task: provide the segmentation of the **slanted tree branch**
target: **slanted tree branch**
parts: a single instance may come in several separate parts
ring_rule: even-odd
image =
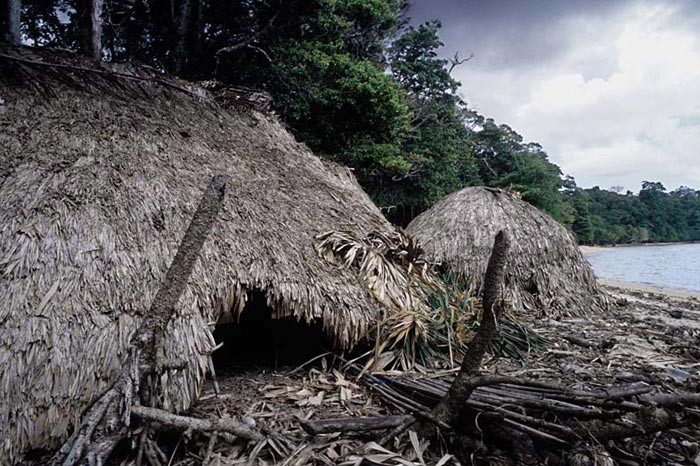
[[[453,425],[460,417],[472,392],[478,385],[476,376],[488,347],[498,331],[498,320],[502,310],[501,295],[504,278],[507,255],[510,245],[509,239],[504,231],[500,231],[496,236],[493,249],[489,260],[484,280],[483,303],[483,309],[479,329],[475,337],[470,343],[463,360],[460,371],[457,375],[447,394],[433,410],[433,416],[437,419],[448,424]]]
[[[450,67],[448,71],[449,74],[451,74],[454,68],[462,64],[471,60],[474,56],[472,52],[467,58],[461,59],[459,57],[459,52],[456,52],[453,58],[448,58],[448,62],[449,61],[451,66]]]
[[[53,457],[50,464],[55,465],[72,466],[89,460],[103,465],[116,444],[127,433],[132,409],[146,417],[149,412],[132,405],[134,394],[140,394],[139,402],[149,404],[151,395],[157,388],[158,375],[167,363],[162,355],[163,332],[172,315],[206,239],[222,207],[227,177],[220,175],[213,178],[203,196],[158,292],[149,310],[131,340],[129,354],[115,382],[83,415],[83,422],[73,435]],[[144,365],[156,371],[142,372],[138,369]]]

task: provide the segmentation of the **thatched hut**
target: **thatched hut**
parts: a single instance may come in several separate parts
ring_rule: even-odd
[[[481,290],[483,279],[494,238],[498,231],[505,229],[512,241],[506,272],[504,295],[515,309],[537,310],[551,316],[568,315],[583,315],[608,308],[608,299],[597,283],[591,267],[582,255],[571,232],[548,215],[509,192],[493,188],[470,187],[447,196],[411,222],[406,231],[423,247],[428,258],[442,265],[445,269],[462,279],[477,292]]]
[[[187,367],[167,372],[158,399],[161,408],[176,411],[187,408],[199,392],[215,343],[212,332],[216,323],[243,311],[253,298],[273,316],[318,323],[337,347],[348,348],[361,339],[382,310],[356,272],[329,262],[316,253],[317,236],[330,230],[350,232],[360,239],[370,232],[389,236],[396,233],[345,168],[322,162],[285,130],[275,117],[238,105],[224,108],[207,90],[136,68],[98,67],[69,54],[0,46],[0,375],[0,463],[14,462],[28,449],[56,447],[72,431],[85,408],[113,381],[122,363],[130,337],[152,301],[211,175],[224,174],[230,181],[223,207],[168,326],[165,351],[187,361]]]

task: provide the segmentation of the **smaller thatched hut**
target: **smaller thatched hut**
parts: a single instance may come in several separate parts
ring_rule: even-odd
[[[465,280],[475,291],[480,291],[494,237],[500,229],[507,231],[513,241],[506,273],[504,295],[515,309],[537,310],[551,316],[570,315],[582,315],[607,309],[608,298],[598,285],[590,265],[583,257],[571,232],[546,214],[509,192],[483,187],[471,187],[454,193],[440,200],[435,206],[412,221],[406,229],[422,246],[428,258],[443,265],[446,270]]]

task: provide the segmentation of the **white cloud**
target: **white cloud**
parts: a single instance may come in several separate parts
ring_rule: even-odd
[[[458,69],[458,78],[462,81],[466,100],[481,112],[509,124],[527,139],[540,142],[565,173],[573,175],[581,186],[599,185],[604,188],[620,184],[629,189],[637,190],[642,180],[659,180],[671,189],[683,184],[700,188],[700,125],[697,117],[700,112],[700,31],[682,12],[680,4],[636,2],[597,17],[595,12],[562,18],[554,25],[552,37],[565,37],[568,48],[547,62],[516,69],[502,69],[480,66],[478,51],[472,64]]]

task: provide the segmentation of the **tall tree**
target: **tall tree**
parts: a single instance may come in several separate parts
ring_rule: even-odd
[[[77,7],[78,21],[80,32],[80,44],[82,52],[96,60],[101,60],[102,56],[102,32],[103,26],[102,17],[104,0],[77,0]]]
[[[372,182],[364,184],[380,205],[387,208],[387,216],[396,223],[404,225],[443,196],[465,186],[477,184],[479,180],[476,165],[469,146],[469,132],[464,123],[464,111],[466,106],[457,93],[460,83],[449,74],[458,60],[453,62],[439,57],[438,49],[443,45],[438,36],[440,22],[432,21],[416,27],[408,27],[388,48],[388,59],[392,76],[406,92],[406,100],[411,111],[411,123],[401,145],[401,151],[408,167],[401,176],[375,171]]]
[[[174,49],[174,64],[173,73],[180,76],[192,74],[191,66],[195,52],[201,39],[202,6],[200,0],[172,0],[173,28],[175,38]]]
[[[20,24],[21,4],[21,0],[3,0],[1,4],[2,11],[0,11],[0,40],[13,44],[20,44]]]

